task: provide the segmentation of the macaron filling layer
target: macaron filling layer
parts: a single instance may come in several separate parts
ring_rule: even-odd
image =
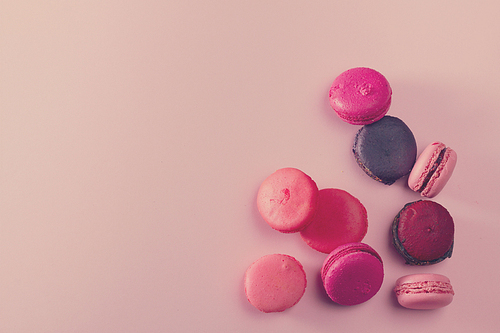
[[[397,296],[404,294],[420,294],[424,293],[445,294],[449,294],[454,295],[453,289],[450,283],[442,281],[418,281],[420,282],[404,283],[395,287],[395,291]]]
[[[422,193],[422,192],[427,186],[429,182],[434,175],[444,158],[447,150],[447,148],[443,148],[440,152],[437,159],[436,160],[427,174],[422,184],[418,190],[417,188],[417,192]]]

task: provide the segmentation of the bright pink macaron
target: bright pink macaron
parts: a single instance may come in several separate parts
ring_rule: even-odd
[[[331,106],[338,116],[343,120],[351,124],[358,125],[365,125],[373,123],[381,119],[387,112],[391,104],[392,90],[386,78],[380,73],[372,69],[363,67],[356,67],[348,70],[342,73],[334,80],[329,93],[329,98]]]
[[[325,290],[329,297],[335,302],[342,305],[356,305],[367,301],[373,297],[379,290],[382,284],[384,275],[382,259],[376,251],[368,245],[363,243],[349,243],[336,248],[325,260],[321,272],[321,276]]]
[[[394,290],[399,303],[402,306],[411,309],[437,309],[448,305],[453,301],[454,291],[449,279],[445,276],[437,274],[414,274],[401,277],[396,281],[396,285]]]
[[[431,198],[437,195],[444,187],[450,178],[457,162],[457,155],[455,151],[440,142],[433,142],[425,148],[417,160],[408,178],[408,184],[411,189],[419,193],[423,196]]]
[[[256,261],[247,269],[244,279],[244,283],[245,293],[249,302],[255,307],[263,312],[281,312],[295,305],[301,298],[305,292],[307,284],[306,275],[302,265],[294,257],[283,254],[270,254],[262,257]]]
[[[300,232],[302,239],[312,248],[323,253],[329,253],[339,246],[348,243],[361,242],[367,232],[368,224],[367,215],[367,211],[360,201],[349,193],[342,189],[320,189],[317,210],[310,224]]]
[[[284,233],[298,232],[308,225],[311,221],[317,207],[318,195],[318,189],[316,183],[307,175],[303,172],[295,168],[283,168],[276,171],[265,179],[258,190],[257,199],[257,207],[264,220],[274,229]]]

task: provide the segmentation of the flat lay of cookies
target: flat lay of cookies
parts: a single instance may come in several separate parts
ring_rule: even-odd
[[[495,288],[500,272],[500,205],[500,146],[497,128],[500,124],[500,3],[489,0],[457,4],[439,0],[414,2],[387,1],[157,1],[113,0],[81,2],[20,0],[0,4],[2,60],[0,85],[0,333],[68,332],[119,333],[146,332],[497,332],[500,325],[500,288]]]

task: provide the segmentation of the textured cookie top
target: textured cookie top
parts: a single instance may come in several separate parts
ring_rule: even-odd
[[[367,174],[372,178],[385,184],[390,185],[400,178],[409,174],[416,160],[417,150],[416,141],[413,134],[406,124],[398,118],[390,116],[385,116],[380,120],[372,124],[363,126],[356,135],[353,147],[353,154],[358,164],[363,170]]]
[[[261,311],[266,312],[281,312],[293,306],[300,300],[304,293],[307,285],[306,274],[301,264],[293,257],[283,254],[271,254],[260,258],[249,267],[246,272],[244,282],[246,296],[251,304]]]
[[[398,251],[406,260],[408,264],[419,265],[435,264],[451,256],[453,247],[454,237],[454,224],[453,219],[447,210],[441,205],[435,202],[427,200],[420,200],[406,205],[398,214],[395,218],[392,229],[393,237],[393,244]]]
[[[279,231],[288,233],[300,231],[310,223],[317,206],[318,194],[318,189],[316,184],[310,177],[300,170],[293,168],[282,168],[272,174],[264,180],[259,189],[257,196],[257,207],[264,220],[274,229]]]
[[[383,117],[389,109],[391,102],[392,90],[386,78],[380,73],[370,68],[359,67],[350,69],[342,73],[334,80],[329,93],[330,104],[333,109],[341,119],[351,124],[360,125],[373,123]]]

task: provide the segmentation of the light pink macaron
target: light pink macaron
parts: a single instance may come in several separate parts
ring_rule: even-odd
[[[408,186],[413,190],[420,193],[425,197],[431,198],[437,195],[444,187],[450,178],[457,162],[457,155],[455,151],[444,144],[436,141],[427,146],[418,158],[412,169],[408,179]]]
[[[247,269],[244,279],[244,283],[245,293],[249,302],[260,311],[265,312],[281,312],[295,305],[301,298],[305,292],[307,284],[306,274],[300,262],[291,256],[283,254],[271,254],[262,257],[256,261]]]
[[[414,274],[404,276],[398,279],[394,290],[398,301],[401,306],[411,309],[437,309],[448,305],[453,301],[454,292],[449,279],[445,276],[438,274]]]
[[[370,68],[362,67],[356,67],[348,70],[340,74],[333,82],[329,94],[330,105],[339,117],[343,120],[354,125],[365,125],[370,124],[379,120],[386,114],[391,104],[392,90],[386,78],[380,73]]]
[[[298,232],[307,226],[311,221],[316,209],[318,201],[318,188],[315,182],[307,175],[303,172],[295,168],[283,168],[276,171],[265,179],[262,183],[258,191],[257,198],[257,207],[264,220],[274,229],[285,233]]]

